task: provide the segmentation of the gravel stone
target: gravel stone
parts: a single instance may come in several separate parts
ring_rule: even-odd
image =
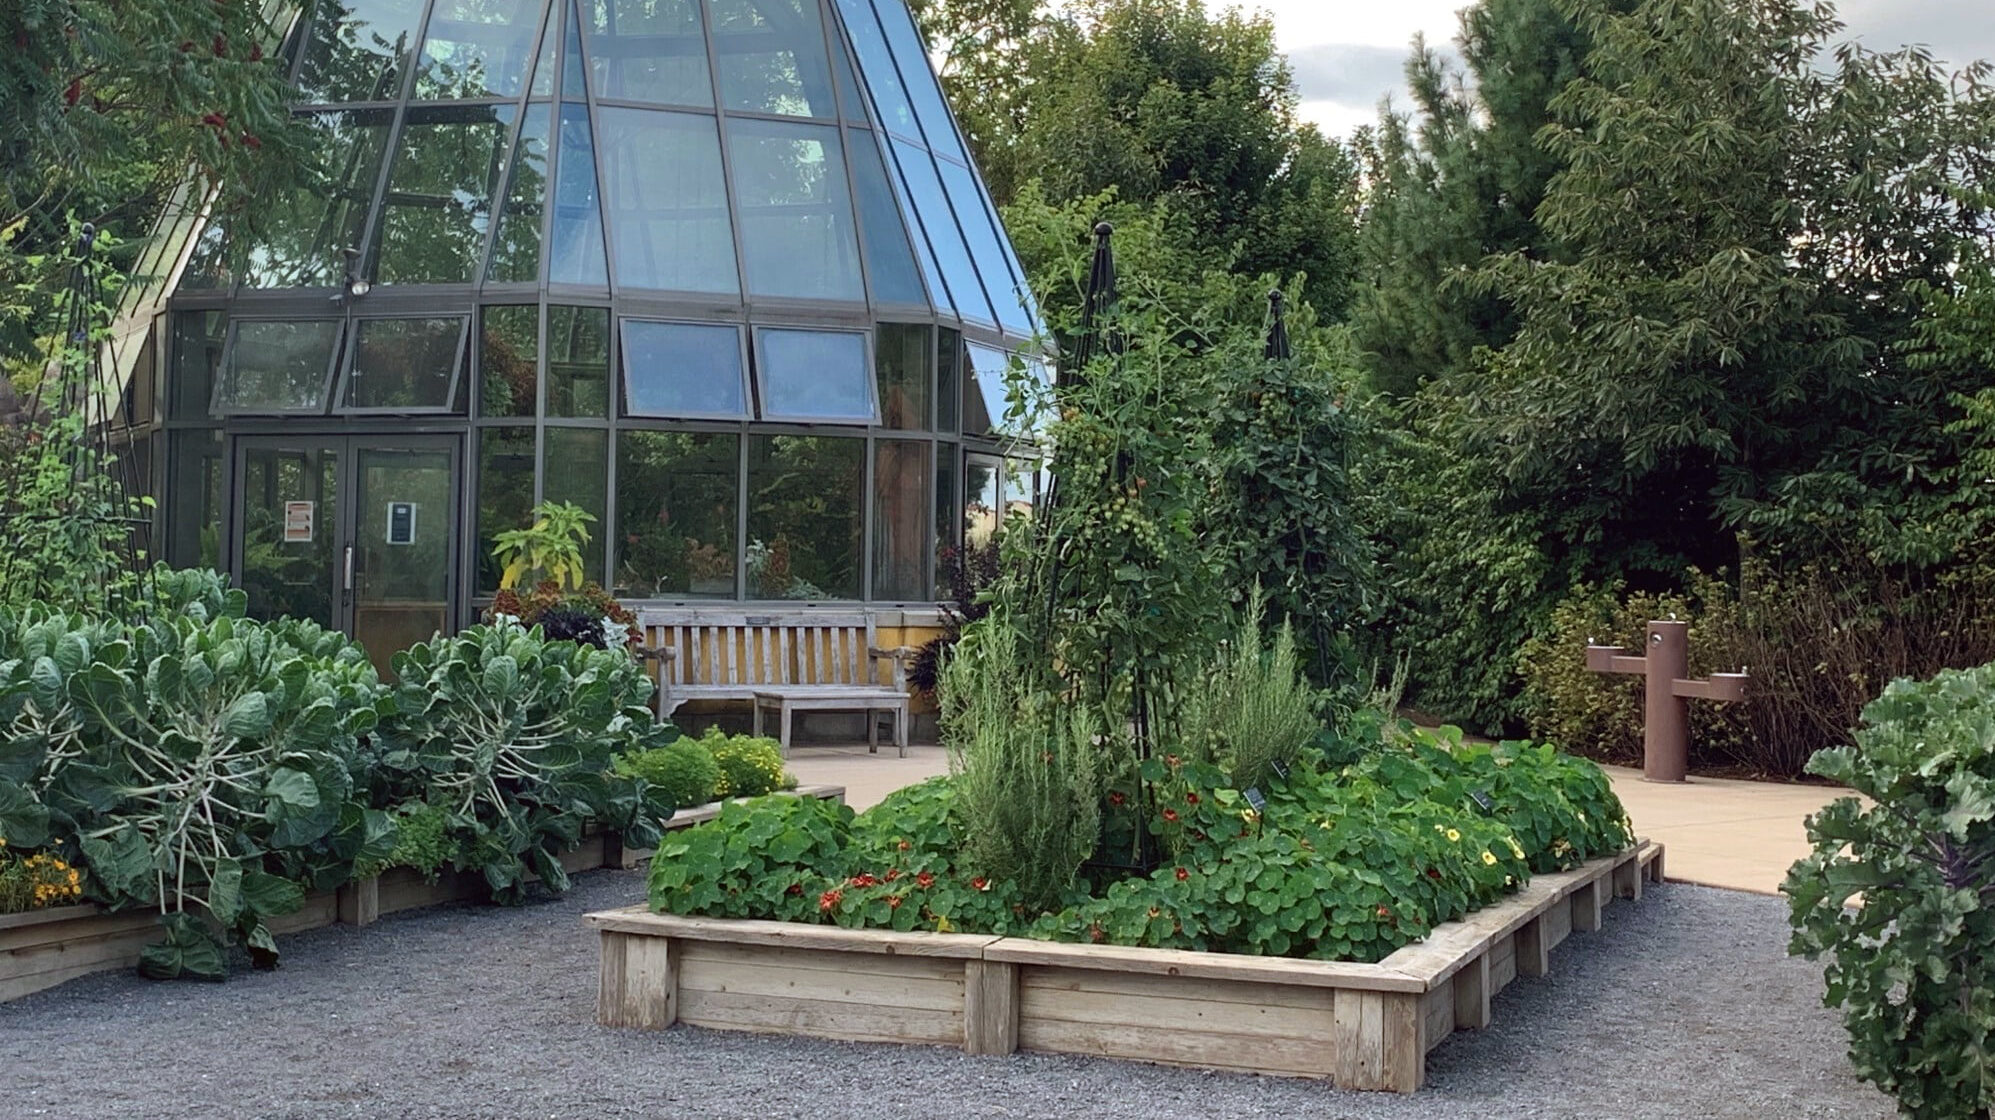
[[[665,1032],[602,1029],[593,1022],[597,947],[579,915],[640,900],[641,872],[603,872],[581,877],[569,896],[512,909],[461,905],[393,915],[366,929],[337,926],[281,939],[285,966],[273,973],[238,972],[227,984],[149,983],[130,973],[102,974],[0,1005],[0,1118],[334,1118],[855,1117],[1324,1118],[1675,1120],[1680,1117],[1885,1118],[1894,1112],[1886,1097],[1853,1077],[1837,1017],[1820,1006],[1821,968],[1786,956],[1783,900],[1676,884],[1650,887],[1640,905],[1612,904],[1601,933],[1576,934],[1554,953],[1550,977],[1518,981],[1497,997],[1490,1030],[1454,1034],[1429,1056],[1429,1086],[1416,1096],[1345,1092],[1308,1080],[1240,1076],[1065,1056],[970,1057],[954,1050],[771,1037],[679,1027]]]

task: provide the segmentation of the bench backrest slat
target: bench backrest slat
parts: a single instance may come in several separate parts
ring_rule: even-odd
[[[862,613],[799,611],[765,614],[675,608],[639,611],[638,624],[648,649],[673,651],[676,656],[663,660],[658,678],[672,690],[715,688],[737,690],[762,685],[874,685],[870,651],[876,645],[873,619]]]

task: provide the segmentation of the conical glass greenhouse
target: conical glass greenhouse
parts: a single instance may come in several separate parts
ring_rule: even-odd
[[[285,46],[306,121],[321,134],[332,186],[273,211],[254,244],[234,244],[219,223],[194,239],[158,330],[157,369],[134,376],[141,434],[161,501],[166,559],[231,570],[259,615],[293,614],[352,631],[378,653],[465,623],[498,582],[491,543],[541,499],[571,501],[595,514],[591,574],[627,601],[933,603],[942,556],[1034,498],[1034,465],[1005,403],[1005,369],[1017,362],[1043,381],[1037,315],[1022,271],[950,113],[904,0],[323,0],[300,17]]]

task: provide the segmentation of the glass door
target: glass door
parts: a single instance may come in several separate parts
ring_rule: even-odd
[[[353,442],[355,528],[351,540],[354,551],[351,590],[351,631],[385,675],[391,654],[452,629],[452,594],[456,570],[456,440],[422,443],[412,440],[376,442],[356,438]]]
[[[457,595],[460,440],[449,436],[240,437],[238,440],[235,572],[254,618],[298,617],[346,632],[359,641],[385,675],[393,653],[452,629]]]
[[[236,527],[238,549],[234,553],[236,583],[247,593],[250,617],[267,619],[286,616],[314,621],[329,628],[345,628],[339,564],[342,553],[341,513],[346,457],[344,438],[307,438],[241,439],[236,478]]]

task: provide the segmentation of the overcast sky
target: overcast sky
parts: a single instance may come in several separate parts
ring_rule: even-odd
[[[1376,119],[1379,100],[1389,95],[1402,111],[1409,107],[1401,76],[1413,35],[1423,32],[1432,46],[1451,46],[1458,29],[1457,11],[1466,5],[1460,0],[1243,0],[1242,7],[1270,12],[1281,44],[1292,60],[1306,116],[1334,135],[1347,135],[1354,127]],[[1849,34],[1880,50],[1917,42],[1931,48],[1938,57],[1957,63],[1995,56],[1995,0],[1845,0],[1838,7]],[[1225,6],[1226,0],[1206,0],[1213,8]]]

